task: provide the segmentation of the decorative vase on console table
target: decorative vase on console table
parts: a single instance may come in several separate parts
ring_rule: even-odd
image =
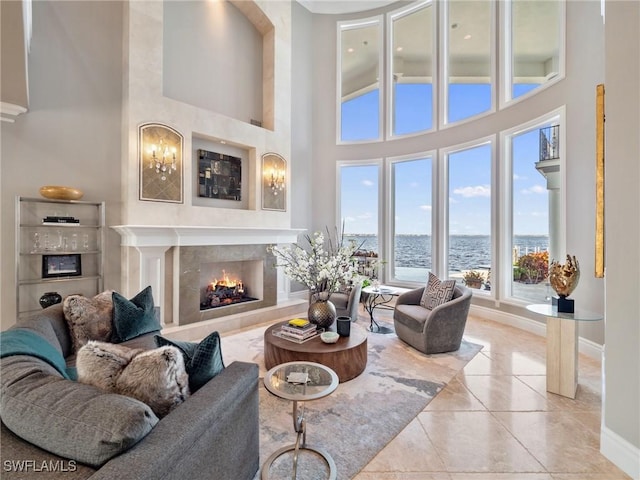
[[[326,292],[322,292],[316,295],[311,295],[308,311],[308,320],[320,328],[328,329],[335,321],[337,314],[334,304],[329,299],[329,294]]]
[[[569,313],[574,313],[574,300],[567,298],[574,290],[578,284],[580,277],[580,271],[578,262],[575,256],[566,255],[567,262],[563,265],[556,261],[552,261],[550,268],[549,280],[552,287],[559,297],[553,297],[552,304],[557,307],[558,312]]]
[[[61,303],[62,299],[61,295],[56,292],[46,292],[39,298],[39,302],[40,306],[44,309],[48,307],[56,304]]]

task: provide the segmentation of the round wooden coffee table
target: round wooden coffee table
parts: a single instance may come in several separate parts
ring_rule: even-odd
[[[327,366],[337,373],[340,382],[345,382],[354,378],[364,371],[367,361],[367,332],[357,324],[352,323],[350,337],[342,337],[334,344],[326,344],[321,340],[319,335],[303,343],[298,343],[281,338],[273,334],[273,330],[278,330],[285,322],[280,322],[269,327],[264,333],[264,353],[266,370],[269,370],[277,365],[289,362],[300,361],[314,362]]]

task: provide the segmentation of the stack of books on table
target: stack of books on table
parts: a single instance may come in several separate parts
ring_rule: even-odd
[[[316,326],[305,319],[301,319],[297,318],[290,321],[283,325],[278,332],[278,336],[285,339],[301,343],[315,337],[318,333]]]

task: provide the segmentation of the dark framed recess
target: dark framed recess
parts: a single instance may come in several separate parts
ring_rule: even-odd
[[[82,276],[81,259],[81,254],[60,254],[58,255],[42,255],[42,278],[51,278],[75,276]]]
[[[198,154],[198,197],[241,201],[241,181],[242,175],[241,158],[215,152],[199,149]]]

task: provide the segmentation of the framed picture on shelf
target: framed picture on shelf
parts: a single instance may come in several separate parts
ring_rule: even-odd
[[[42,255],[42,278],[51,278],[75,276],[82,276],[81,261],[81,254],[62,254],[60,255]]]

